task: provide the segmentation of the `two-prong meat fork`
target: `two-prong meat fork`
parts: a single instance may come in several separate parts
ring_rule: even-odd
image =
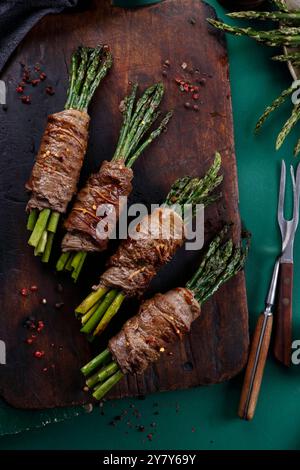
[[[297,168],[296,178],[293,167],[290,168],[293,188],[293,218],[289,220],[284,219],[284,208],[286,173],[286,169],[284,161],[282,162],[277,216],[282,238],[282,251],[275,263],[264,312],[259,317],[254,334],[252,342],[240,401],[238,414],[243,419],[251,420],[254,415],[261,384],[266,360],[270,342],[273,320],[273,315],[272,311],[275,300],[277,288],[278,287],[275,336],[274,339],[274,353],[277,359],[285,365],[289,367],[291,359],[292,327],[292,300],[293,278],[293,247],[299,216],[300,172],[300,163]]]

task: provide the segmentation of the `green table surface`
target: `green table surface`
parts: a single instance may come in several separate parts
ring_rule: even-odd
[[[5,436],[0,439],[0,449],[186,449],[300,449],[299,425],[300,413],[300,367],[295,366],[286,371],[271,358],[268,360],[256,415],[252,423],[239,420],[236,414],[242,382],[241,376],[221,385],[151,395],[142,400],[122,400],[106,403],[103,408],[95,408],[91,414],[84,413],[63,422],[48,425],[40,429],[23,432],[14,436]],[[254,235],[246,270],[247,286],[251,330],[263,306],[273,262],[280,249],[280,239],[276,221],[277,194],[281,158],[285,158],[288,163],[295,163],[292,154],[292,146],[296,139],[295,132],[279,152],[274,150],[274,139],[290,110],[290,104],[274,116],[258,136],[254,136],[253,129],[257,118],[264,108],[291,80],[285,66],[270,62],[271,50],[246,39],[228,38],[228,43],[239,182],[241,216],[245,225]],[[295,244],[294,335],[295,339],[300,339],[300,277],[299,273],[300,259],[299,247],[300,241],[298,233]],[[219,15],[224,18],[224,11],[215,0],[211,0]],[[145,427],[144,433],[136,429],[140,424]],[[152,441],[147,438],[148,432],[153,434]]]

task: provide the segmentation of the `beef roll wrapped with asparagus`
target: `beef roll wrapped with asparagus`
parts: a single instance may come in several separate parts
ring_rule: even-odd
[[[88,137],[89,117],[87,110],[90,101],[96,89],[112,65],[112,56],[107,46],[100,46],[95,48],[79,47],[72,57],[68,94],[64,110],[49,116],[47,124],[31,175],[26,185],[26,189],[31,193],[27,206],[28,218],[27,228],[32,232],[28,242],[34,249],[34,254],[42,256],[42,262],[48,262],[50,255],[54,237],[61,214],[66,213],[67,207],[77,190],[77,185],[87,146]]]
[[[131,94],[122,102],[123,122],[116,150],[112,160],[103,162],[98,172],[90,176],[85,186],[80,190],[70,213],[64,225],[67,231],[62,243],[62,254],[57,263],[57,271],[67,270],[72,272],[72,277],[76,282],[88,252],[103,252],[107,247],[109,239],[120,214],[123,198],[129,196],[132,189],[131,181],[133,177],[132,165],[153,140],[157,138],[166,127],[172,113],[167,113],[157,128],[151,132],[148,132],[161,113],[158,109],[164,93],[163,83],[158,83],[148,88],[136,103],[137,85],[133,86]],[[105,217],[109,223],[109,227],[101,227]]]
[[[190,331],[192,322],[200,316],[203,303],[217,291],[221,285],[243,268],[248,250],[249,236],[245,237],[246,243],[235,247],[231,239],[227,241],[225,237],[229,226],[225,226],[221,232],[213,239],[204,255],[197,271],[185,287],[173,289],[164,294],[157,294],[152,298],[143,302],[137,315],[129,319],[124,325],[120,332],[109,341],[108,348],[82,368],[82,372],[87,378],[86,384],[93,392],[93,396],[99,400],[126,374],[142,374],[149,365],[157,361],[163,353],[167,352],[170,346],[179,340]]]
[[[221,162],[221,156],[217,153],[213,164],[203,178],[197,178],[185,177],[175,182],[170,191],[163,206],[156,209],[149,215],[143,218],[135,227],[134,235],[121,242],[117,251],[109,260],[107,270],[101,275],[99,284],[93,287],[93,291],[79,306],[76,310],[76,314],[81,318],[82,332],[94,336],[100,334],[107,326],[117,312],[126,297],[141,296],[148,287],[151,281],[161,267],[169,261],[183,244],[185,240],[185,221],[182,217],[182,209],[189,203],[196,211],[196,204],[202,204],[206,206],[216,199],[217,195],[212,194],[213,190],[221,183],[222,177],[219,173]]]

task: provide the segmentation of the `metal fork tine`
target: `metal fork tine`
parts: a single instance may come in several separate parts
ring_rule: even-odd
[[[286,172],[286,168],[284,160],[282,160],[281,170],[280,185],[279,193],[278,206],[278,222],[281,229],[282,231],[282,225],[284,221],[284,206],[285,192]]]

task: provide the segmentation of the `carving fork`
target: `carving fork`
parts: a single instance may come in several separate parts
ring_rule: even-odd
[[[282,238],[282,251],[275,263],[264,312],[259,316],[255,330],[250,350],[239,407],[238,414],[242,419],[251,420],[254,415],[262,380],[264,369],[269,348],[273,321],[273,316],[272,309],[274,305],[277,288],[278,285],[278,310],[276,316],[276,326],[274,346],[274,352],[277,359],[287,366],[290,366],[291,354],[292,330],[292,298],[293,276],[293,246],[295,234],[297,228],[299,216],[300,172],[300,163],[297,168],[296,179],[293,167],[290,168],[293,188],[293,218],[288,221],[284,218],[284,208],[286,169],[284,161],[282,162],[277,216]]]

